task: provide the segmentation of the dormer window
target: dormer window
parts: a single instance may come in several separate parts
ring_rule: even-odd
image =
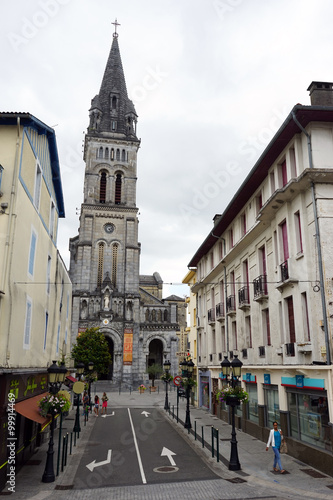
[[[117,107],[117,99],[114,95],[112,98],[112,106],[111,104],[112,109],[116,109]]]
[[[112,130],[115,131],[117,127],[117,122],[116,121],[112,121]]]

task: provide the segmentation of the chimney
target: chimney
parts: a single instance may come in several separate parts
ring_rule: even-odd
[[[313,81],[307,89],[310,93],[310,97],[311,105],[316,106],[314,105],[323,106],[333,106],[333,83],[329,82],[319,82]]]

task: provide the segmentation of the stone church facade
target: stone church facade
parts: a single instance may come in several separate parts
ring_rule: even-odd
[[[177,297],[162,298],[163,283],[159,274],[139,276],[140,244],[138,240],[138,209],[136,205],[137,158],[140,141],[137,137],[137,116],[133,103],[128,97],[118,42],[118,35],[114,32],[111,49],[99,93],[92,99],[89,126],[85,137],[84,156],[85,165],[84,196],[80,215],[79,234],[70,239],[70,275],[73,285],[72,324],[72,343],[76,340],[78,333],[92,327],[98,327],[106,337],[112,358],[108,379],[131,385],[147,380],[147,366],[155,362],[162,364],[166,359],[170,359],[172,373],[178,373],[177,346],[177,331],[186,323],[185,300]]]

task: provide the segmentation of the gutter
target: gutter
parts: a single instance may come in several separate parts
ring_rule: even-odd
[[[311,192],[314,216],[315,228],[316,233],[315,235],[317,247],[320,285],[323,319],[325,339],[326,349],[326,364],[331,366],[331,357],[329,335],[328,331],[327,312],[325,296],[324,279],[322,258],[320,234],[318,216],[314,183],[311,181]],[[313,161],[312,150],[311,137],[304,128],[299,122],[296,117],[294,111],[291,112],[293,120],[296,124],[301,130],[305,135],[307,139],[308,150],[309,164],[310,169],[313,169]]]

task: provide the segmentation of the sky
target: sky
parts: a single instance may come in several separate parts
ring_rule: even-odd
[[[0,111],[28,112],[55,129],[60,162],[66,215],[59,223],[58,248],[67,266],[69,262],[68,241],[78,233],[80,205],[83,201],[84,166],[82,147],[88,124],[91,100],[99,91],[112,41],[113,21],[118,20],[119,45],[129,97],[133,100],[138,116],[137,136],[141,139],[138,162],[137,203],[139,210],[139,240],[141,244],[140,274],[159,272],[164,282],[164,297],[175,294],[181,297],[189,294],[188,285],[180,285],[188,270],[187,265],[212,228],[214,215],[222,213],[261,154],[295,104],[310,105],[308,87],[312,81],[333,82],[332,56],[333,52],[332,27],[333,3],[329,0],[92,0],[17,0],[1,3],[0,62]]]

